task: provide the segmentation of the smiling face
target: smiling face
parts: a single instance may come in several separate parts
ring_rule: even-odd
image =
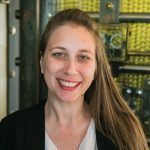
[[[69,25],[64,25],[58,28],[53,32],[48,41],[46,49],[44,55],[41,60],[41,72],[43,73],[48,89],[48,96],[52,99],[53,99],[66,102],[70,102],[79,100],[83,100],[84,96],[84,94],[91,84],[95,74],[96,66],[95,48],[96,48],[94,39],[91,33],[85,28],[81,26],[74,25],[68,24]]]

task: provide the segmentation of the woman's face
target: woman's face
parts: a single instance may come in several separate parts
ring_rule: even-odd
[[[91,83],[94,78],[94,74],[96,69],[95,44],[94,39],[91,33],[85,28],[81,26],[73,25],[63,25],[55,30],[52,34],[48,41],[44,56],[41,60],[41,72],[43,73],[48,89],[48,94],[49,98],[59,100],[59,101],[70,102],[81,100],[83,100],[84,94],[91,84]]]

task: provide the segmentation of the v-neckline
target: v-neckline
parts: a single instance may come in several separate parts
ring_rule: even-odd
[[[84,147],[88,147],[89,149],[89,144],[88,144],[90,140],[90,145],[93,147],[95,147],[96,137],[95,130],[95,126],[94,121],[92,118],[91,120],[85,135],[81,142],[78,150],[82,150],[86,148]],[[55,144],[49,136],[46,130],[45,131],[45,150],[53,149],[54,150],[58,150],[57,146]],[[87,140],[88,138],[88,142]]]

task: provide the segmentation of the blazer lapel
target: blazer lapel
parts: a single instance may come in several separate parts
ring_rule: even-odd
[[[45,127],[44,106],[45,103],[42,103],[42,105],[40,105],[37,107],[35,109],[31,114],[30,112],[31,116],[30,114],[28,121],[27,122],[25,134],[24,145],[24,150],[44,150],[45,144]]]
[[[116,146],[105,136],[97,130],[96,131],[96,138],[97,142],[98,150],[118,150]]]

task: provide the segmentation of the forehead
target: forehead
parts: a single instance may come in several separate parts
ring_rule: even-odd
[[[48,40],[48,45],[50,44],[54,44],[56,42],[64,41],[72,43],[79,42],[83,42],[84,45],[86,42],[87,46],[89,43],[93,43],[95,46],[95,40],[93,35],[86,27],[74,24],[66,24],[61,26],[60,26],[55,29],[51,34]]]

